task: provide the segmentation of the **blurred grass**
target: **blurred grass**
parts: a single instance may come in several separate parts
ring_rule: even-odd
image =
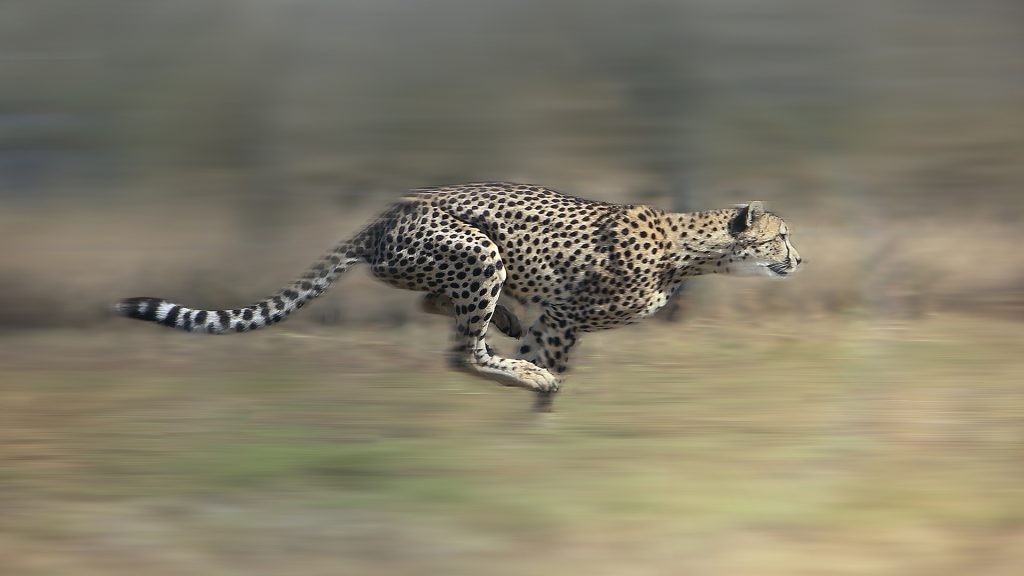
[[[550,420],[530,415],[528,395],[445,371],[437,324],[384,331],[270,332],[206,340],[130,324],[102,335],[73,331],[24,332],[3,337],[0,437],[0,570],[3,574],[280,574],[481,574],[593,573],[598,574],[1016,574],[1024,565],[1024,464],[1019,457],[1024,447],[1024,343],[1013,323],[944,316],[911,323],[883,324],[853,319],[792,324],[763,317],[744,326],[699,321],[673,327],[651,324],[585,339],[577,369]]]

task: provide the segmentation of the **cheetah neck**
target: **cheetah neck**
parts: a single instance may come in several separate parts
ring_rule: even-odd
[[[669,225],[668,230],[674,237],[674,248],[669,257],[675,276],[681,278],[723,272],[723,261],[733,248],[735,240],[730,231],[730,223],[738,215],[739,209],[718,210],[683,213],[670,213],[665,215]]]

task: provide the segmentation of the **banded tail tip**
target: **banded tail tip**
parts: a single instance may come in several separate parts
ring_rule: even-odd
[[[157,314],[160,304],[164,302],[162,298],[146,297],[133,297],[119,300],[113,307],[114,312],[132,318],[149,321],[158,321]]]

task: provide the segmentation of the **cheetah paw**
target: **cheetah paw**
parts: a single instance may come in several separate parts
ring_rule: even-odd
[[[548,393],[557,393],[561,384],[561,379],[545,369],[529,363],[524,366],[516,367],[515,376],[522,386],[534,391]]]

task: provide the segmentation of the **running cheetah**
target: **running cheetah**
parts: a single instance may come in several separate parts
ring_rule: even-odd
[[[246,307],[230,310],[196,310],[158,298],[137,297],[120,300],[114,309],[126,316],[192,332],[213,333],[244,332],[279,322],[327,289],[339,274],[358,262],[368,263],[374,276],[395,287],[424,292],[423,309],[455,317],[456,344],[452,354],[453,365],[472,374],[536,392],[535,409],[548,412],[568,366],[570,352],[582,333],[622,326],[643,319],[663,307],[687,278],[708,273],[753,274],[782,277],[794,272],[802,260],[790,241],[787,223],[755,202],[736,208],[690,213],[668,213],[644,205],[625,205],[581,199],[538,186],[500,182],[466,184],[413,190],[352,238],[337,245],[302,276],[275,295]],[[540,317],[524,330],[517,317],[498,301],[501,295],[541,307]],[[489,325],[519,341],[515,358],[498,355],[485,341]]]

